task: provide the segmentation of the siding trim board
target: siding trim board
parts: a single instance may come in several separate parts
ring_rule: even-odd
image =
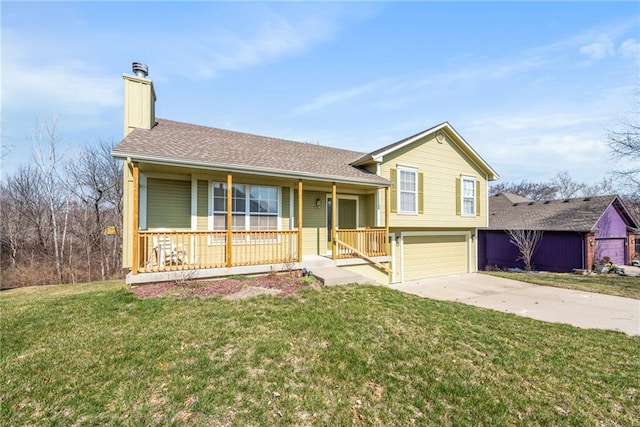
[[[198,181],[196,177],[192,177],[191,182],[191,230],[197,231],[198,225]]]

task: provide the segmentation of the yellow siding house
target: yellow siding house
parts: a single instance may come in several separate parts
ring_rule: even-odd
[[[134,75],[124,74],[125,97],[124,138],[112,151],[112,156],[124,160],[124,190],[123,261],[129,283],[153,282],[187,275],[197,278],[330,266],[346,269],[379,283],[393,283],[441,275],[476,272],[476,238],[478,228],[487,227],[487,184],[498,175],[447,122],[370,153],[363,153],[155,118],[156,95],[152,81],[147,78],[146,66],[134,62]]]

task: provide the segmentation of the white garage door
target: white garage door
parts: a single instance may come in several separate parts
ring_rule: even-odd
[[[455,274],[461,274],[469,272],[469,249],[466,235],[428,235],[424,236],[410,236],[404,237],[403,253],[404,281],[423,278]]]

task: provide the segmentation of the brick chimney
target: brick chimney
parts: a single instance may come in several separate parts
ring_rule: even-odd
[[[132,131],[137,128],[150,130],[155,124],[155,105],[156,97],[152,81],[147,78],[148,72],[148,67],[144,64],[133,61],[132,70],[135,75],[127,74],[123,74],[124,84],[124,134],[125,138]]]

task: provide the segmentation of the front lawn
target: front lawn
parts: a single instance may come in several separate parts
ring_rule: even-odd
[[[614,274],[584,275],[569,273],[540,273],[487,271],[482,273],[505,278],[541,285],[599,293],[616,296],[640,299],[640,277],[634,276],[621,276]]]
[[[236,300],[170,297],[139,299],[118,281],[76,288],[69,286],[11,290],[0,293],[1,331],[0,382],[2,424],[6,425],[413,425],[638,425],[640,414],[640,339],[615,332],[577,329],[455,303],[424,299],[379,286],[310,287],[291,297],[262,296]]]

